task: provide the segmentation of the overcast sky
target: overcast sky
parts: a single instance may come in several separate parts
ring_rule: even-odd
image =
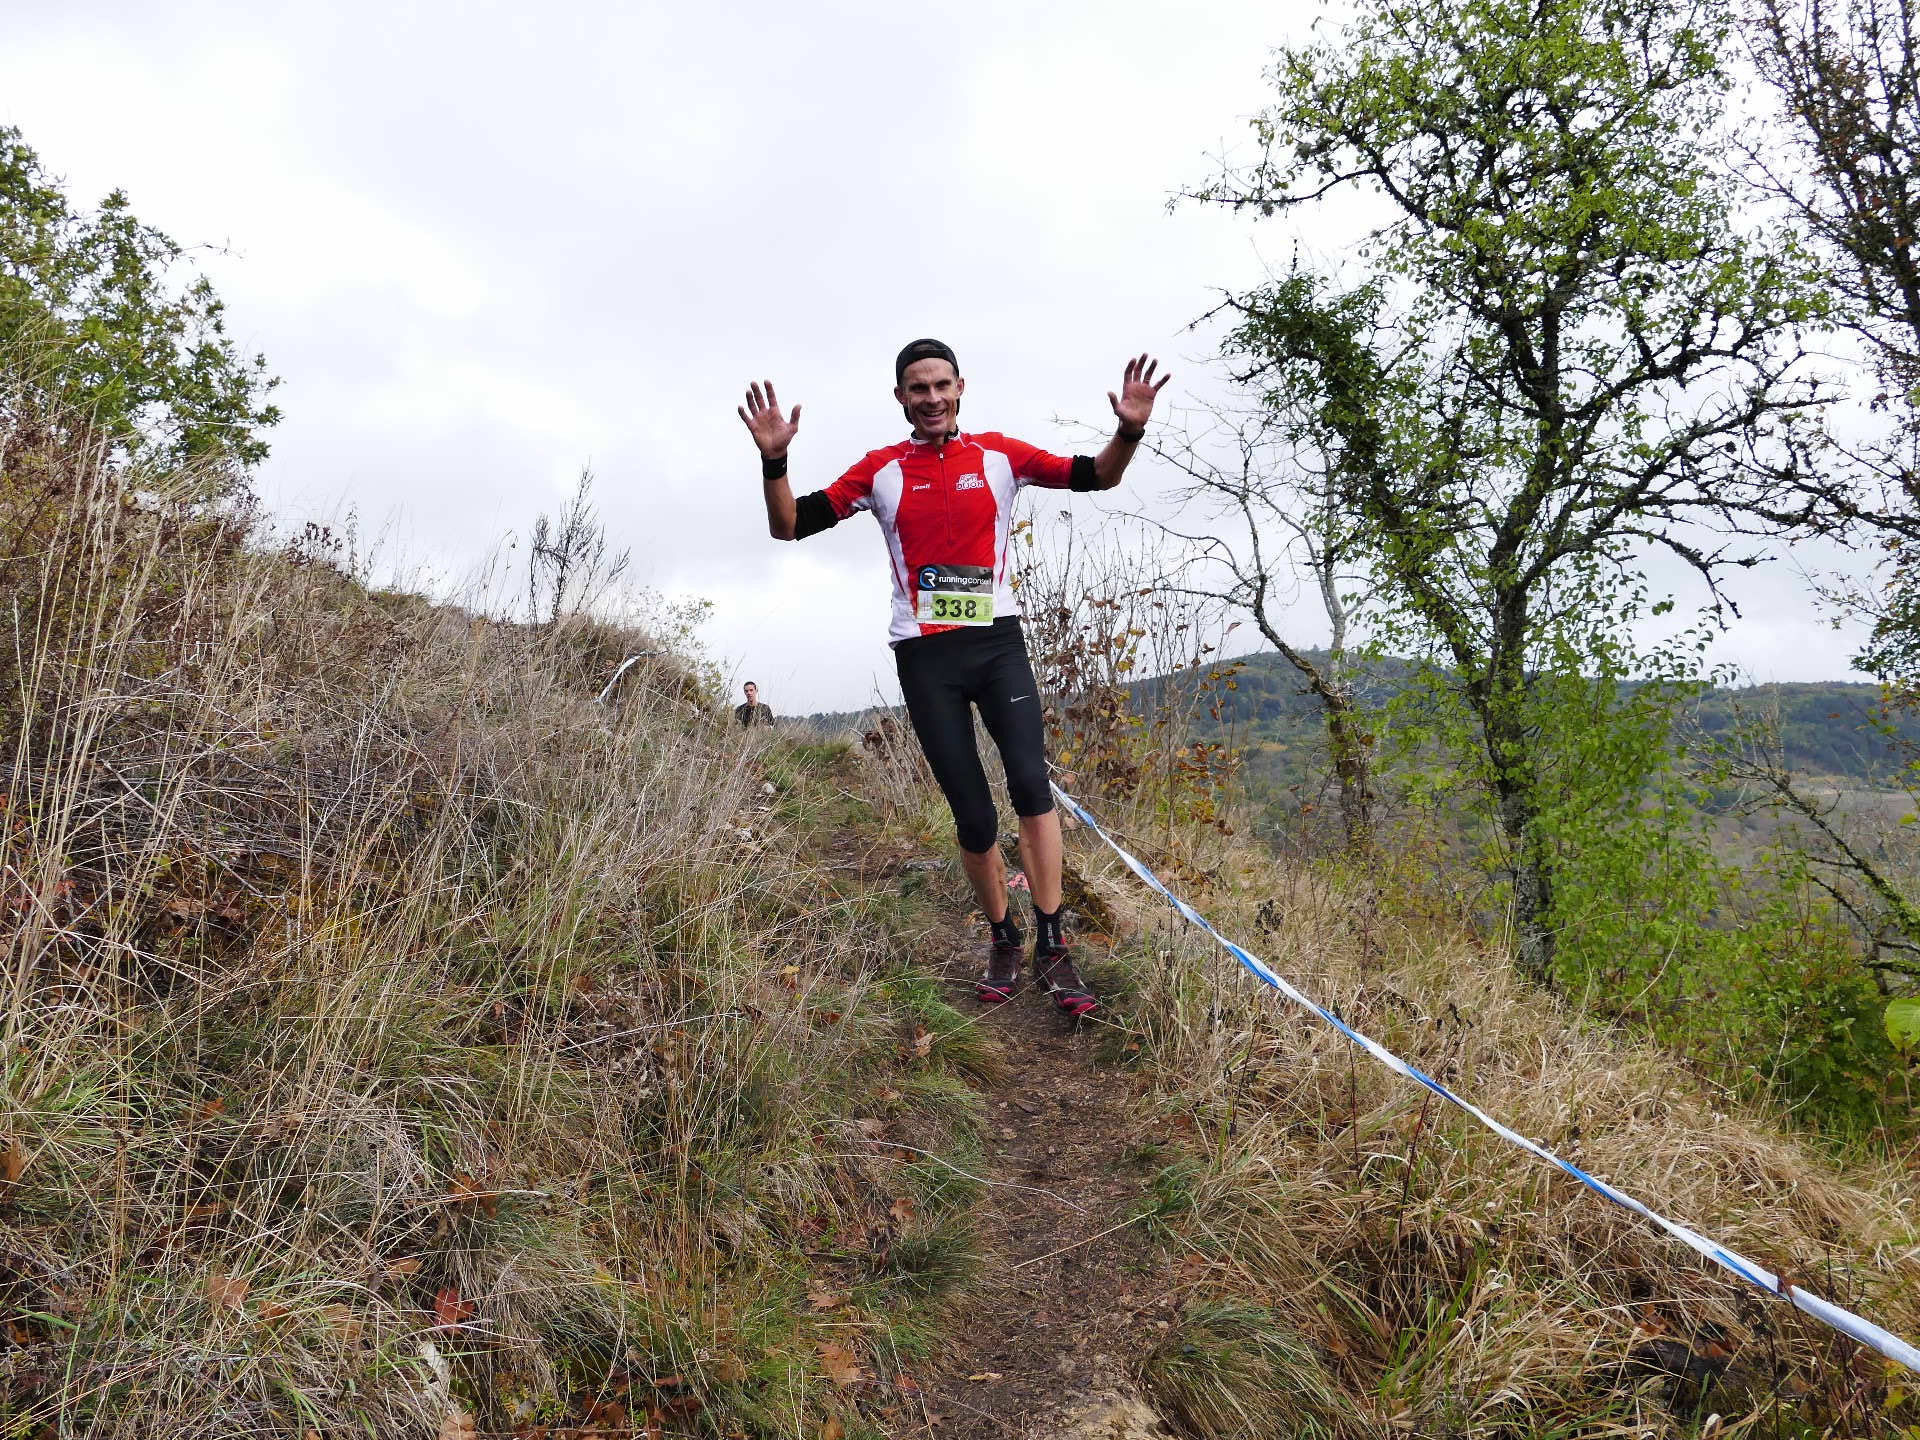
[[[1071,450],[1055,418],[1102,419],[1126,356],[1146,349],[1173,362],[1175,392],[1206,392],[1207,332],[1188,330],[1223,288],[1248,286],[1295,243],[1283,226],[1166,202],[1245,144],[1271,47],[1301,37],[1320,9],[1220,0],[1178,7],[1127,0],[913,6],[871,4],[360,3],[1,1],[0,119],[18,126],[80,202],[125,187],[139,216],[181,240],[225,247],[204,257],[244,345],[268,354],[285,413],[259,486],[287,522],[356,516],[442,586],[458,586],[539,512],[556,510],[587,463],[614,543],[631,547],[640,581],[713,601],[709,648],[784,713],[896,696],[886,645],[886,566],[875,526],[864,518],[795,547],[766,539],[754,450],[734,412],[748,379],[769,377],[806,410],[792,456],[796,489],[813,489],[906,428],[891,398],[891,357],[905,340],[931,333],[954,345],[968,379],[967,422]],[[1740,588],[1749,615],[1720,652],[1756,679],[1846,678],[1850,641],[1825,627],[1789,564]],[[1172,483],[1142,463],[1127,480],[1149,497]]]

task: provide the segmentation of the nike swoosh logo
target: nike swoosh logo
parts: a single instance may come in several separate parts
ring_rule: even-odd
[[[912,486],[911,489],[915,491],[924,491],[932,488],[930,484],[923,484]]]
[[[1014,703],[1031,697],[1028,695],[1021,695],[1023,696],[1011,697],[1010,703]]]

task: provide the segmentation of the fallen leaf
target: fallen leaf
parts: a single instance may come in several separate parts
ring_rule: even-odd
[[[848,1298],[847,1294],[818,1289],[810,1289],[808,1293],[808,1301],[816,1311],[828,1311],[845,1304]]]
[[[817,1348],[828,1377],[835,1386],[849,1387],[860,1383],[866,1377],[851,1351],[844,1346],[833,1342],[821,1342]]]
[[[923,1388],[907,1372],[898,1372],[894,1377],[893,1383],[896,1389],[904,1394],[912,1395],[919,1394]]]
[[[578,993],[585,995],[594,993],[599,987],[597,980],[590,973],[582,972],[575,975],[570,982],[571,988]]]
[[[882,1086],[876,1093],[876,1098],[885,1103],[897,1102],[903,1098],[902,1093],[888,1086]]]
[[[820,1433],[820,1440],[843,1440],[845,1433],[844,1425],[838,1417],[830,1417],[823,1426]]]
[[[26,1153],[17,1140],[9,1140],[5,1149],[0,1151],[0,1181],[8,1185],[17,1184],[24,1172],[27,1162]]]
[[[250,1287],[250,1281],[244,1277],[230,1277],[217,1270],[208,1274],[205,1284],[209,1299],[216,1307],[237,1310],[242,1309],[246,1295]]]
[[[404,1276],[416,1274],[421,1270],[423,1262],[420,1256],[408,1256],[396,1258],[386,1263],[386,1273],[393,1276]]]
[[[905,1226],[913,1220],[917,1213],[916,1203],[911,1197],[903,1196],[892,1202],[888,1212],[889,1219],[896,1226]]]
[[[434,1311],[441,1327],[450,1328],[459,1326],[474,1314],[475,1308],[474,1303],[463,1298],[456,1287],[447,1286],[438,1291],[435,1298]]]
[[[1002,1380],[1003,1376],[998,1372],[980,1372],[972,1374],[967,1377],[970,1382],[990,1382]]]
[[[336,1302],[321,1307],[319,1313],[329,1326],[338,1332],[348,1344],[358,1340],[362,1331],[362,1321],[348,1304]]]
[[[778,977],[782,984],[791,990],[797,991],[799,987],[798,979],[800,971],[798,965],[790,965],[785,967],[779,972]]]
[[[478,1440],[479,1433],[473,1417],[458,1405],[452,1405],[444,1417],[437,1432],[436,1440]]]
[[[260,1304],[257,1312],[260,1318],[265,1321],[277,1320],[285,1316],[290,1311],[290,1307],[284,1303],[277,1301],[265,1301]]]
[[[455,1207],[466,1206],[476,1206],[487,1218],[493,1218],[497,1213],[499,1192],[484,1187],[468,1173],[456,1171],[451,1178],[447,1199],[448,1204]]]
[[[914,1058],[923,1060],[928,1058],[935,1039],[924,1025],[916,1025],[911,1046],[911,1052]]]
[[[745,1363],[736,1356],[724,1355],[717,1359],[713,1367],[714,1378],[723,1384],[738,1384],[746,1381],[749,1373]]]

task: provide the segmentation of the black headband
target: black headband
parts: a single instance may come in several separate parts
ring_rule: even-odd
[[[905,370],[913,363],[928,358],[944,359],[958,372],[957,358],[951,348],[941,341],[929,338],[923,338],[911,342],[900,351],[895,361],[896,387],[903,383]]]

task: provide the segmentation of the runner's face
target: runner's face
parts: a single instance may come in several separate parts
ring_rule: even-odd
[[[948,361],[937,357],[914,361],[903,373],[902,383],[894,392],[896,401],[903,406],[914,428],[914,435],[921,440],[936,441],[956,432],[958,411],[965,383]]]
[[[757,702],[757,686],[749,684],[744,687],[745,698],[748,704],[752,704]]]

